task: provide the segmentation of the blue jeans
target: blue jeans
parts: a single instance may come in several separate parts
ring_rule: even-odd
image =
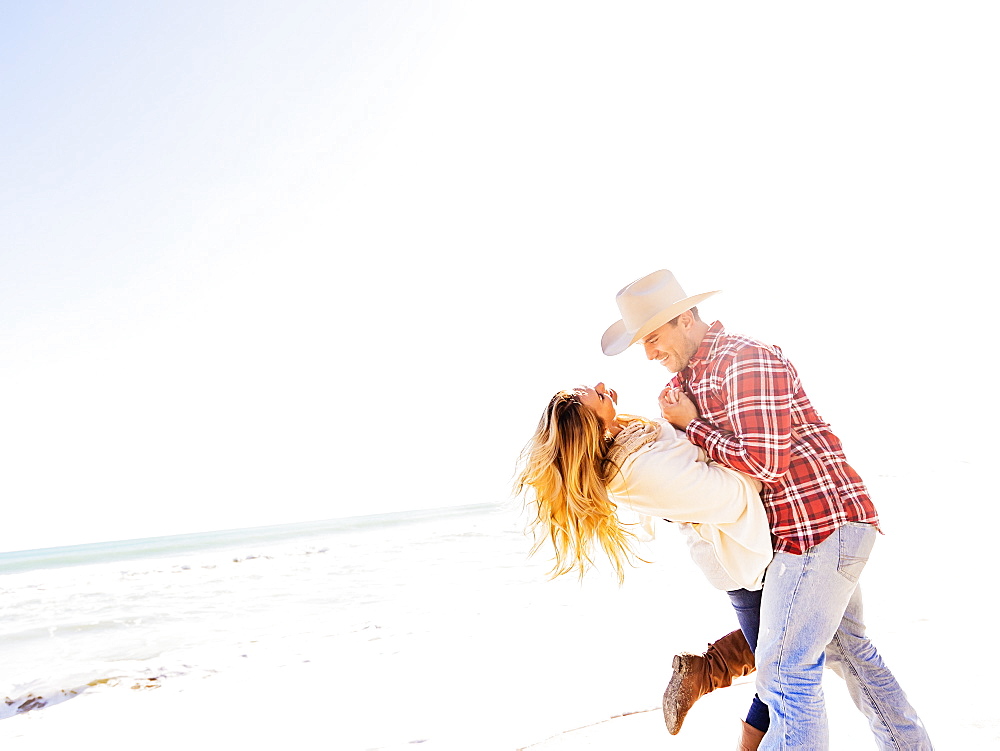
[[[727,592],[735,610],[740,627],[751,650],[756,650],[760,620],[760,610],[762,594],[761,590],[754,591],[742,589]],[[748,724],[761,731],[767,731],[769,726],[769,713],[766,705],[755,694],[746,718]]]
[[[874,526],[852,522],[842,525],[830,537],[800,555],[777,552],[767,571],[761,605],[761,625],[756,648],[757,693],[770,709],[770,727],[760,746],[761,751],[796,749],[823,751],[829,748],[829,733],[821,683],[824,665],[831,667],[846,681],[852,699],[867,718],[880,749],[919,751],[933,749],[928,734],[895,678],[888,669],[865,633],[861,593],[858,582],[878,534]]]

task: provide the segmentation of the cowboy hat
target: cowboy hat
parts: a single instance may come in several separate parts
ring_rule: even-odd
[[[617,292],[616,301],[623,318],[607,329],[602,338],[601,344],[604,354],[610,356],[619,354],[636,342],[682,313],[694,307],[704,300],[716,294],[719,290],[691,296],[686,295],[670,270],[659,270],[637,280]]]

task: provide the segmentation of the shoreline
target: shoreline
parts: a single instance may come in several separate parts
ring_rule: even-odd
[[[305,611],[314,621],[291,620],[225,647],[203,644],[207,654],[173,653],[193,671],[164,678],[155,689],[131,690],[128,682],[92,687],[70,700],[0,720],[0,748],[39,751],[79,746],[81,738],[98,738],[108,747],[131,745],[168,749],[210,743],[253,750],[301,744],[351,751],[483,751],[617,749],[670,751],[733,747],[754,689],[749,678],[700,699],[677,736],[669,736],[655,707],[669,678],[673,654],[698,650],[730,630],[735,619],[726,597],[699,580],[675,533],[660,536],[648,549],[655,563],[630,571],[624,587],[600,576],[585,582],[544,580],[544,562],[521,560],[522,541],[503,524],[480,528],[485,537],[459,536],[461,545],[420,571],[404,569],[406,558],[393,559],[393,571],[406,571],[394,585],[409,596],[371,614],[372,628],[345,632],[322,624],[340,613],[334,606]],[[989,623],[989,601],[981,595],[980,572],[988,570],[987,545],[965,546],[963,577],[942,565],[941,527],[930,522],[934,500],[926,487],[942,488],[950,497],[974,499],[988,494],[984,472],[873,477],[886,528],[862,580],[868,631],[940,748],[983,749],[1000,748],[1000,722],[991,679],[984,670],[962,670],[962,691],[942,691],[941,658],[978,643],[981,623]],[[871,734],[839,678],[828,670],[824,680],[834,750],[872,746]],[[991,529],[999,511],[985,503],[977,521]],[[389,575],[382,558],[363,584]],[[487,568],[472,568],[485,549],[495,556]],[[403,537],[396,547],[407,552],[411,538]],[[310,580],[310,593],[327,579]]]

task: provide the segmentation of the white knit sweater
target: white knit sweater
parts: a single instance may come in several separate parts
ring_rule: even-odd
[[[759,497],[760,483],[738,472],[708,461],[704,451],[690,443],[683,434],[664,420],[656,420],[660,427],[657,437],[628,455],[622,463],[621,470],[609,481],[608,490],[616,504],[628,506],[641,515],[677,522],[680,531],[688,536],[692,557],[715,587],[726,590],[741,588],[760,590],[765,569],[773,556],[769,523]]]

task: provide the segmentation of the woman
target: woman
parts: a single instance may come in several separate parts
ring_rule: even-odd
[[[558,393],[552,398],[522,456],[522,467],[515,484],[515,492],[530,494],[536,515],[532,523],[538,537],[533,553],[549,539],[556,553],[552,577],[576,571],[581,577],[593,563],[593,551],[598,548],[607,556],[622,582],[626,564],[632,563],[635,534],[619,521],[617,510],[620,503],[647,517],[660,517],[676,523],[688,539],[691,555],[713,585],[729,593],[750,648],[755,647],[761,587],[765,570],[772,557],[770,530],[756,480],[706,460],[706,454],[665,421],[617,414],[617,394],[600,383],[593,387],[581,386]],[[756,697],[743,727],[742,748],[756,748],[768,726],[767,709]],[[683,718],[665,716],[666,721],[671,732],[676,732]]]

